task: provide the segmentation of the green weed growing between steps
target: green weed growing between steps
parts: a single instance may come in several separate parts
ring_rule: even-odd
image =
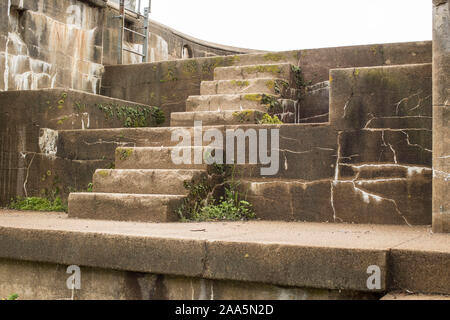
[[[267,113],[265,114],[264,114],[262,118],[259,122],[259,124],[283,124],[283,122],[278,118],[279,117],[275,115],[272,117]]]
[[[182,221],[208,222],[217,221],[237,221],[254,219],[255,215],[252,210],[252,206],[239,191],[239,187],[240,183],[234,179],[234,175],[235,167],[224,165],[211,165],[208,170],[208,174],[197,181],[185,181],[185,187],[189,192],[187,197],[177,211],[177,213]]]
[[[35,197],[28,197],[26,198],[17,198],[11,201],[11,202],[8,206],[9,209],[17,210],[22,211],[32,211],[53,212],[67,212],[67,206],[63,204],[63,203],[60,197],[56,197],[54,200],[45,198]]]

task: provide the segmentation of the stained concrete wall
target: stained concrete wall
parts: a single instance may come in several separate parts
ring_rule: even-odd
[[[104,64],[118,64],[118,49],[119,19],[114,18],[118,15],[115,5],[110,5],[104,0],[11,0],[0,3],[0,75],[0,91],[64,87],[98,94]],[[174,60],[182,58],[183,46],[189,46],[196,57],[215,55],[223,55],[246,52],[250,50],[231,48],[207,43],[181,34],[156,22],[152,22],[150,29],[149,53],[150,61]],[[124,47],[137,51],[142,51],[142,40],[132,36],[126,36]],[[142,19],[127,15],[127,28],[137,28],[142,26]],[[124,52],[124,64],[139,63],[143,60],[139,56]]]
[[[432,53],[431,42],[414,42],[410,43],[385,44],[292,51],[277,53],[267,53],[238,55],[179,61],[173,61],[143,64],[138,66],[107,66],[102,80],[101,94],[108,96],[161,107],[168,115],[172,112],[186,112],[186,99],[192,95],[200,95],[200,81],[213,80],[215,68],[224,66],[281,63],[289,63],[302,68],[305,81],[317,85],[313,92],[306,97],[306,103],[325,104],[325,110],[328,99],[328,90],[329,70],[336,68],[377,66],[419,63],[430,63],[432,59]],[[306,118],[310,115],[306,112],[303,116]],[[323,114],[324,118],[329,115]]]
[[[92,161],[80,159],[74,150],[67,150],[62,158],[58,153],[58,149],[65,146],[57,144],[58,136],[58,130],[70,130],[79,129],[83,130],[105,128],[124,128],[124,121],[116,118],[99,108],[99,106],[137,107],[131,103],[78,91],[58,89],[44,90],[12,91],[0,93],[0,206],[7,205],[12,198],[24,196],[38,196],[49,197],[60,196],[64,201],[70,192],[86,190],[96,168],[110,168],[112,161],[102,156]]]
[[[1,40],[5,43],[5,47],[0,54],[0,73],[5,75],[0,80],[0,90],[25,90],[43,88],[64,87],[73,88],[96,93],[100,85],[100,78],[103,71],[102,58],[102,31],[101,27],[104,17],[101,8],[90,6],[86,3],[73,0],[55,1],[46,0],[34,1],[23,1],[13,0],[2,7],[2,14],[4,20],[2,30],[6,37]]]
[[[435,232],[450,232],[450,123],[450,2],[446,0],[433,0],[433,113],[433,167],[434,171],[433,184],[433,228]]]
[[[377,299],[382,296],[378,293],[370,293],[335,290],[283,287],[261,283],[210,280],[197,278],[180,277],[94,268],[81,267],[82,285],[81,290],[74,290],[74,300],[81,300],[288,300],[328,300]],[[19,300],[67,300],[72,299],[72,290],[67,289],[66,282],[70,275],[65,272],[68,266],[46,263],[26,262],[0,259],[0,297],[7,297],[13,293],[19,293]]]

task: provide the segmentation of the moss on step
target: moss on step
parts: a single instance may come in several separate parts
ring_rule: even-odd
[[[256,121],[258,119],[255,119],[255,111],[253,110],[245,110],[243,111],[235,112],[234,111],[233,116],[238,122],[243,123],[247,123],[252,121]]]
[[[273,61],[277,62],[282,60],[283,59],[283,55],[278,53],[268,53],[263,56],[263,58],[267,61]]]
[[[270,73],[275,74],[277,75],[282,73],[282,69],[279,66],[275,65],[261,65],[257,66],[253,66],[247,67],[245,68],[245,72],[252,74],[253,73]]]
[[[250,82],[245,80],[244,81],[238,80],[232,80],[231,83],[234,86],[242,87],[246,87],[250,86]]]
[[[108,177],[110,174],[110,172],[106,170],[100,170],[96,172],[98,175],[104,178]],[[131,153],[130,154],[131,156]]]
[[[123,161],[125,161],[132,155],[133,151],[133,149],[129,148],[117,148],[116,151],[116,157]]]
[[[261,102],[263,98],[263,95],[259,94],[248,94],[244,96],[244,99],[248,101],[259,102]]]

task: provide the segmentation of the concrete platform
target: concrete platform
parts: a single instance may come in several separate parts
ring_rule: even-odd
[[[156,224],[80,220],[70,219],[63,214],[27,213],[7,211],[0,211],[0,258],[14,260],[71,265],[173,276],[193,277],[203,279],[252,282],[291,287],[387,293],[398,290],[429,294],[450,294],[450,235],[433,235],[428,227],[326,224],[308,223],[240,222],[236,223]],[[381,289],[372,291],[367,288],[368,266],[379,266],[381,270]]]

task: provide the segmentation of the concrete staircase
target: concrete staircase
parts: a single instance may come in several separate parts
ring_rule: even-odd
[[[206,174],[206,165],[174,164],[171,156],[174,151],[178,152],[169,138],[170,129],[167,129],[168,133],[161,146],[155,146],[117,148],[115,152],[115,170],[97,170],[93,179],[93,192],[85,193],[72,193],[69,197],[69,217],[126,221],[153,222],[173,222],[179,220],[175,212],[186,195],[185,182],[199,179]],[[297,119],[298,115],[297,107],[300,90],[296,81],[295,67],[287,63],[281,64],[271,64],[216,68],[214,74],[215,81],[205,81],[201,83],[201,96],[189,96],[186,102],[186,112],[171,113],[171,126],[192,128],[195,121],[202,121],[203,125],[210,126],[255,124],[267,113],[271,111],[269,103],[273,101],[283,107],[279,111],[281,119],[292,118]],[[190,155],[194,156],[194,146]]]
[[[310,120],[313,113],[324,114],[323,98],[318,104],[306,105],[302,96],[308,93],[292,64],[280,62],[276,64],[246,65],[215,68],[213,81],[202,81],[199,96],[190,96],[186,102],[186,112],[171,113],[171,128],[135,129],[128,134],[135,143],[108,145],[101,143],[80,150],[86,157],[102,146],[113,152],[115,147],[115,170],[98,170],[93,177],[93,193],[72,193],[69,198],[69,217],[81,218],[149,222],[173,222],[179,220],[174,212],[186,195],[183,182],[197,179],[206,173],[207,165],[174,164],[171,157],[177,143],[171,140],[172,133],[180,127],[193,136],[194,121],[202,121],[205,131],[210,126],[224,134],[227,129],[280,129],[279,159],[280,167],[277,175],[261,178],[261,165],[237,165],[236,176],[241,182],[241,191],[253,205],[258,218],[263,220],[410,225],[429,225],[431,221],[427,211],[431,203],[422,196],[431,192],[431,143],[429,118],[431,114],[431,84],[428,77],[432,66],[428,64],[381,67],[338,69],[330,71],[329,123],[328,114],[316,123],[302,123],[304,119]],[[268,126],[257,123],[265,113],[279,114],[281,119],[291,124]],[[111,130],[80,134],[97,141],[117,139],[117,131]],[[323,83],[310,87],[314,91],[325,88]],[[67,148],[78,149],[76,145],[65,144]],[[193,146],[191,156],[195,154]]]
[[[196,95],[187,97],[185,112],[171,113],[169,128],[123,128],[122,122],[114,118],[106,119],[98,108],[83,108],[84,119],[75,112],[72,123],[62,113],[56,122],[63,122],[40,137],[55,136],[43,144],[43,149],[52,151],[51,157],[72,163],[87,162],[99,169],[94,172],[92,192],[74,192],[69,195],[69,215],[21,214],[7,212],[0,215],[0,229],[4,239],[0,258],[12,260],[6,266],[23,260],[19,267],[29,271],[48,263],[52,270],[64,270],[55,266],[73,264],[91,268],[94,275],[114,273],[115,285],[126,283],[127,297],[146,297],[153,285],[168,293],[164,298],[200,298],[211,292],[207,298],[268,298],[262,293],[271,291],[271,298],[379,298],[392,291],[450,295],[448,235],[434,235],[429,232],[431,205],[431,65],[392,60],[400,64],[391,66],[368,64],[364,67],[335,69],[334,55],[311,65],[321,65],[320,72],[330,74],[329,80],[321,76],[312,86],[305,86],[298,77],[296,63],[305,53],[283,55],[245,55],[232,66],[217,65],[207,80],[196,83]],[[180,223],[176,211],[186,196],[185,181],[202,180],[208,174],[207,165],[174,164],[171,156],[173,151],[180,151],[171,135],[180,128],[194,137],[194,121],[203,121],[203,131],[213,128],[223,134],[229,129],[280,129],[279,157],[280,171],[273,177],[261,177],[259,165],[237,165],[237,177],[241,182],[241,191],[253,205],[259,221],[228,223]],[[381,268],[381,289],[373,290],[367,287],[368,267],[376,265]],[[99,286],[90,282],[97,297],[125,290],[113,288],[99,280]],[[279,116],[284,125],[263,125],[258,122],[266,113]],[[47,285],[56,278],[47,271],[41,281]],[[158,280],[142,286],[142,273]],[[16,269],[10,268],[0,273],[7,280]],[[175,83],[162,82],[158,72],[155,82],[169,86]],[[73,123],[79,117],[83,127],[73,128]],[[104,100],[103,104],[125,104],[125,102]],[[73,102],[86,101],[86,97],[77,97]],[[189,147],[192,157],[199,148]],[[155,65],[137,66],[153,70]],[[49,166],[40,164],[45,173]],[[133,71],[136,66],[122,66]],[[142,292],[135,292],[137,282]],[[368,50],[371,59],[375,54]]]
[[[214,81],[202,81],[201,86],[201,96],[189,96],[186,103],[186,112],[171,113],[171,127],[193,126],[195,121],[202,121],[204,125],[223,125],[256,124],[262,119],[263,115],[269,112],[279,115],[282,120],[292,119],[296,121],[298,114],[298,100],[300,91],[296,82],[296,76],[291,63],[256,65],[216,68],[214,74]],[[283,107],[279,110],[271,110],[270,101],[276,101]]]

